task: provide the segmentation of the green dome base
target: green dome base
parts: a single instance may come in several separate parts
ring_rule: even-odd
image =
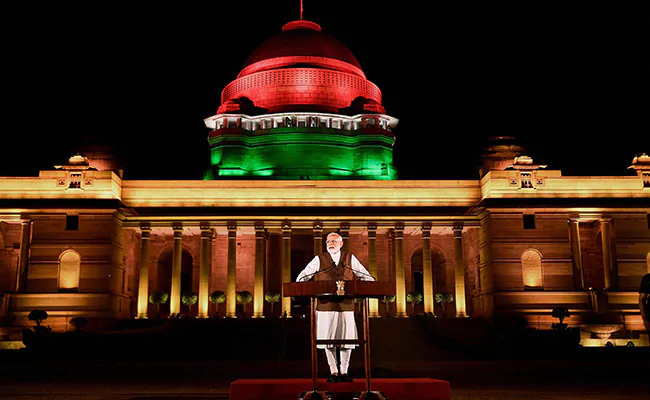
[[[353,131],[327,128],[282,127],[251,132],[242,128],[227,128],[210,137],[211,155],[211,166],[204,176],[205,180],[222,179],[268,179],[323,180],[393,180],[398,178],[392,163],[392,146],[394,138],[390,131],[374,128],[366,128]]]

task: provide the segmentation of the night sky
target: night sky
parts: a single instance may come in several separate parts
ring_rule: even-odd
[[[402,179],[476,179],[479,154],[490,135],[516,135],[537,163],[562,170],[564,175],[631,175],[627,168],[635,154],[650,153],[648,110],[647,15],[631,9],[592,8],[590,3],[568,6],[564,2],[501,6],[463,3],[452,9],[434,2],[383,2],[360,0],[304,0],[304,18],[314,21],[353,52],[369,80],[381,88],[386,113],[400,120],[395,132],[394,162]],[[208,5],[154,2],[86,2],[74,7],[62,3],[22,6],[2,16],[7,24],[3,54],[3,128],[0,176],[36,176],[38,171],[66,161],[83,139],[113,144],[122,156],[126,179],[200,179],[208,161],[207,129],[202,120],[216,113],[222,88],[234,79],[251,52],[267,38],[280,32],[285,23],[299,18],[299,0],[234,2],[213,1]]]

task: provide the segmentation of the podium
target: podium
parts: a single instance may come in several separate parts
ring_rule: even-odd
[[[310,297],[311,347],[312,390],[306,393],[302,400],[313,399],[325,400],[329,399],[324,392],[318,390],[317,349],[317,344],[352,344],[363,345],[364,353],[364,363],[366,390],[360,394],[359,400],[368,399],[384,399],[380,393],[371,391],[370,349],[369,336],[369,298],[382,298],[386,295],[395,295],[395,288],[394,283],[382,281],[370,281],[353,280],[349,281],[323,281],[289,282],[283,284],[283,297]],[[362,307],[362,334],[360,339],[354,340],[317,340],[316,329],[316,301],[319,298],[331,300],[349,298],[363,298]]]

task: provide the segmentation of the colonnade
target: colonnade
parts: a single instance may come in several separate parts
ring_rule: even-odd
[[[236,317],[237,232],[238,226],[235,221],[219,223],[200,222],[200,241],[198,293],[198,318],[208,318],[210,278],[212,274],[212,244],[214,229],[218,226],[227,229],[228,246],[226,284],[226,317]],[[598,221],[599,227],[605,290],[610,290],[618,286],[616,266],[613,251],[614,244],[612,218],[606,215],[592,216],[576,215],[567,219],[572,258],[574,286],[578,291],[586,289],[580,232],[580,223]],[[389,227],[382,225],[382,229],[388,228],[387,238],[391,261],[390,268],[395,281],[396,301],[396,313],[398,317],[406,317],[406,285],[404,253],[404,224],[399,222]],[[454,294],[457,317],[467,316],[465,278],[465,263],[463,259],[463,233],[467,226],[460,222],[449,221],[442,225],[439,220],[434,226],[451,228],[453,235],[453,257],[448,257],[454,268]],[[264,297],[264,261],[266,254],[265,244],[268,225],[257,221],[254,225],[255,238],[253,308],[253,318],[263,317]],[[151,223],[140,221],[140,253],[137,307],[137,318],[146,318],[148,309],[151,229]],[[422,243],[423,285],[423,304],[425,313],[433,312],[435,301],[432,266],[431,245],[432,222],[416,222]],[[179,313],[181,309],[181,284],[183,223],[169,221],[173,234],[172,277],[170,292],[170,313]],[[31,221],[26,219],[21,221],[20,254],[16,276],[16,293],[26,293],[28,253],[30,247]],[[290,220],[279,225],[282,239],[281,252],[281,282],[291,282],[291,254],[292,228]],[[377,238],[378,224],[374,222],[364,222],[364,231],[367,235],[367,267],[371,275],[377,276]],[[324,226],[319,220],[312,224],[314,256],[323,251]],[[335,228],[344,239],[344,250],[348,248],[350,223],[342,222]],[[291,298],[283,297],[281,301],[282,311],[291,316]],[[370,316],[379,316],[379,301],[373,298],[370,302]],[[414,228],[414,222],[409,222],[408,228]],[[484,257],[484,262],[489,262],[489,257]],[[272,225],[277,232],[278,224]]]
[[[389,248],[392,261],[389,266],[395,279],[396,304],[396,317],[407,317],[406,296],[406,283],[404,253],[404,223],[398,223],[390,228],[388,238],[391,242]],[[198,318],[208,318],[209,284],[211,273],[213,227],[206,222],[200,224],[201,235],[198,294]],[[253,318],[263,318],[264,294],[264,269],[266,229],[263,222],[257,222],[254,226],[255,237],[253,307]],[[227,268],[225,293],[226,317],[232,318],[236,317],[237,236],[238,227],[236,222],[228,222],[226,226],[227,230]],[[140,247],[140,267],[138,287],[137,318],[146,318],[148,309],[151,227],[150,223],[142,222],[140,226],[141,238]],[[452,225],[453,239],[453,254],[456,311],[458,318],[467,316],[466,306],[465,269],[463,254],[463,224]],[[180,313],[181,299],[182,238],[183,227],[181,223],[172,224],[173,236],[172,271],[170,297],[170,313]],[[423,300],[425,312],[433,312],[435,299],[431,253],[431,223],[425,222],[418,226],[421,233],[423,260],[423,275],[424,287]],[[292,228],[290,221],[281,223],[280,274],[282,282],[292,282],[291,270]],[[367,236],[367,268],[371,275],[378,276],[377,257],[377,223],[371,222],[364,226]],[[317,221],[313,223],[313,255],[323,252],[323,224]],[[349,248],[350,227],[349,223],[341,223],[337,230],[344,240],[343,251]],[[282,313],[291,316],[291,298],[283,296],[281,301]],[[370,299],[370,315],[376,318],[379,314],[379,299]]]

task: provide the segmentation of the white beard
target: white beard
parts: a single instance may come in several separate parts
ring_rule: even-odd
[[[328,252],[332,255],[338,254],[340,252],[340,248],[339,250],[333,250],[327,249]]]

